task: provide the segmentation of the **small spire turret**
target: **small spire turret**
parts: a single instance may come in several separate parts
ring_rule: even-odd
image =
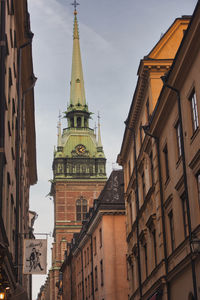
[[[98,141],[97,146],[99,151],[102,151],[103,149],[101,138],[100,125],[100,115],[98,111]]]
[[[59,114],[58,119],[59,117],[58,123],[58,127],[57,125],[58,132],[57,137],[58,135],[57,142],[57,150],[60,151],[61,151],[62,147],[62,142],[61,127],[61,114],[59,110]]]

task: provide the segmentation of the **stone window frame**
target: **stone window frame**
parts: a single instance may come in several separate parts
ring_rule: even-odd
[[[194,83],[193,83],[187,97],[189,102],[190,102],[191,119],[192,123],[192,131],[193,129],[192,136],[193,136],[198,129],[199,127],[199,118],[198,111],[197,96],[196,89]]]
[[[82,195],[80,198],[76,200],[76,220],[81,222],[82,221],[86,219],[87,212],[88,208],[88,202]]]
[[[155,266],[157,266],[157,247],[156,230],[156,215],[155,213],[151,215],[150,216],[147,221],[146,224],[146,225],[150,232],[153,239],[153,246],[154,258]]]

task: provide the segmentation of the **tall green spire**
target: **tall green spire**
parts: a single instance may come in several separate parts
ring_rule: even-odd
[[[80,105],[81,106],[85,106],[86,104],[85,93],[83,75],[82,65],[80,48],[79,37],[78,25],[77,16],[77,12],[75,9],[74,14],[74,24],[73,41],[73,45],[72,66],[71,78],[70,97],[70,103],[74,106]]]
[[[64,128],[61,135],[61,126],[59,118],[58,131],[58,139],[57,150],[54,154],[53,171],[54,169],[54,180],[78,180],[105,181],[106,177],[106,161],[101,140],[100,129],[100,122],[98,122],[98,139],[97,141],[95,131],[89,127],[89,121],[91,114],[88,109],[86,102],[82,66],[80,48],[77,15],[76,6],[79,4],[74,0],[73,4],[75,8],[74,13],[73,47],[72,62],[70,97],[70,103],[67,108],[65,115],[68,124],[67,128]]]

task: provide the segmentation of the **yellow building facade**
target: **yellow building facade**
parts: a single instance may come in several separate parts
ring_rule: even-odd
[[[191,20],[188,16],[176,19],[172,25],[152,50],[140,63],[138,71],[138,80],[127,120],[121,150],[117,160],[124,168],[125,191],[127,218],[127,233],[128,253],[127,258],[130,288],[129,299],[198,299],[199,295],[199,253],[198,255],[200,218],[199,211],[199,173],[200,169],[199,152],[199,113],[200,99],[198,83],[199,73],[199,61],[200,49],[198,43],[200,7],[198,3]],[[161,79],[164,74],[165,86]]]

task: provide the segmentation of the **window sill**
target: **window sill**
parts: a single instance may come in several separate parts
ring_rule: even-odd
[[[193,135],[192,135],[190,144],[192,144],[198,134],[200,130],[198,126],[197,128],[193,133]]]

